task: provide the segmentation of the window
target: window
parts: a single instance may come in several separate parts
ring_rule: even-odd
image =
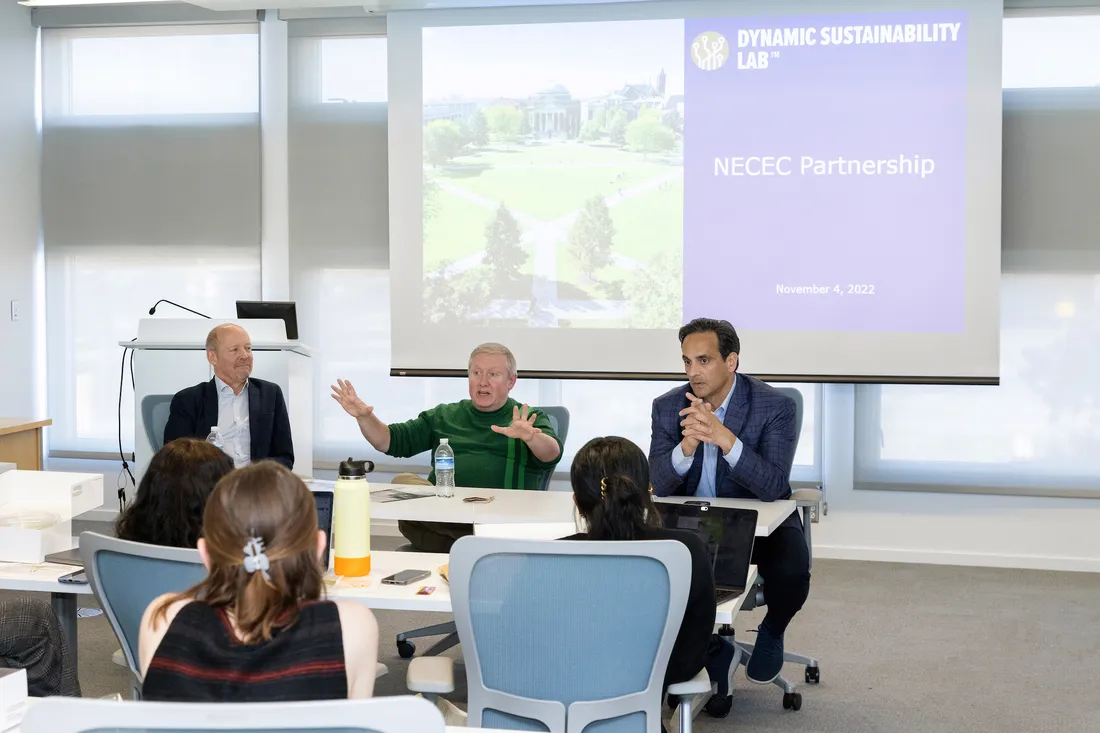
[[[235,299],[259,299],[260,285],[256,254],[218,248],[205,248],[176,253],[155,248],[132,247],[97,248],[47,256],[47,290],[50,415],[55,419],[51,434],[51,449],[108,452],[118,451],[118,396],[122,351],[118,344],[136,336],[137,322],[159,298],[168,298],[206,314],[233,315]],[[133,394],[127,372],[121,418],[123,449],[133,451],[134,415]],[[164,304],[157,311],[168,317],[190,317]]]
[[[383,37],[364,38],[328,38],[320,41],[321,59],[321,98],[324,103],[350,103],[387,102],[387,40]]]
[[[857,488],[956,487],[994,492],[1008,490],[1035,493],[1096,488],[1100,458],[1095,449],[1100,437],[1100,394],[1093,385],[1096,358],[1100,353],[1100,251],[1094,235],[1097,220],[1092,200],[1083,193],[1100,187],[1096,108],[1100,77],[1100,14],[1009,18],[1004,21],[1004,128],[1001,317],[1001,384],[996,387],[860,386],[856,392],[855,482]]]
[[[1003,27],[1003,89],[1042,88],[1094,87],[1100,85],[1100,15],[1075,15],[1051,17],[1006,18]]]
[[[46,115],[158,115],[251,113],[259,109],[258,33],[255,25],[243,25],[48,31],[45,35],[46,53],[54,56],[59,63],[51,64],[56,74],[46,77]]]
[[[1028,487],[1038,489],[1095,488],[1100,468],[1100,388],[1093,374],[1100,355],[1100,274],[1007,274],[1002,281],[1001,384],[997,387],[912,386],[860,387],[857,391],[857,483],[869,485],[894,483]]]
[[[257,299],[260,294],[260,208],[259,60],[256,25],[102,28],[43,31],[43,222],[46,276],[49,411],[55,422],[50,437],[52,451],[117,452],[120,426],[124,451],[133,449],[133,396],[127,383],[119,426],[118,391],[122,350],[117,343],[135,337],[138,323],[157,299],[167,298],[216,317],[233,316],[236,299]],[[163,317],[189,317],[162,305]]]

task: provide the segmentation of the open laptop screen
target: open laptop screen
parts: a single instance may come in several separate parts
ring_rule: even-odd
[[[657,506],[665,528],[695,531],[707,548],[712,565],[716,587],[745,589],[751,559],[758,513],[754,510],[726,508],[715,506],[699,506],[658,502]]]
[[[322,561],[324,570],[327,574],[329,567],[330,549],[332,545],[332,536],[334,493],[330,490],[313,490],[317,514],[318,528],[326,533],[327,540]]]

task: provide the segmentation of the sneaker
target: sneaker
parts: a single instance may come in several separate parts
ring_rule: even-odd
[[[708,675],[715,686],[716,696],[725,698],[732,694],[732,678],[734,671],[733,661],[736,655],[736,650],[732,643],[718,635],[713,635],[708,652],[709,659],[706,665]]]
[[[759,625],[756,641],[751,655],[746,667],[746,678],[751,682],[758,684],[770,684],[780,675],[784,662],[784,644],[783,635],[773,633],[765,620]]]
[[[704,709],[711,717],[718,718],[724,718],[728,716],[732,707],[732,695],[722,696],[714,693],[710,698],[705,705]]]

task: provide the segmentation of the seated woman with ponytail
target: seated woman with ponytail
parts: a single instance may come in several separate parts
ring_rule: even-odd
[[[729,688],[730,667],[734,657],[734,650],[730,644],[713,633],[716,614],[716,594],[712,570],[707,549],[697,535],[691,532],[660,527],[659,513],[652,502],[648,461],[641,449],[629,440],[619,437],[594,438],[583,446],[572,461],[571,481],[576,507],[588,531],[565,539],[599,541],[676,540],[687,546],[691,556],[691,578],[687,603],[680,629],[670,656],[665,678],[665,686],[690,680],[705,666],[719,690],[706,705],[708,712],[717,717],[724,717],[732,700]]]
[[[235,471],[220,480],[206,505],[198,548],[209,575],[203,582],[186,592],[159,597],[146,610],[140,629],[139,654],[145,700],[211,702],[294,701],[372,697],[380,633],[374,615],[360,603],[323,601],[323,570],[320,562],[327,538],[318,528],[313,497],[302,481],[281,465],[266,460]]]

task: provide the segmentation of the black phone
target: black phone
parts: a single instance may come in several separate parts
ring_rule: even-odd
[[[710,506],[710,502],[701,500],[691,500],[683,502],[685,505],[694,506],[699,506],[706,507]]]
[[[382,579],[382,584],[401,585],[408,585],[417,581],[429,577],[432,571],[407,569]]]
[[[67,574],[58,578],[58,582],[65,584],[87,584],[88,582],[85,571],[82,569],[77,571]]]

